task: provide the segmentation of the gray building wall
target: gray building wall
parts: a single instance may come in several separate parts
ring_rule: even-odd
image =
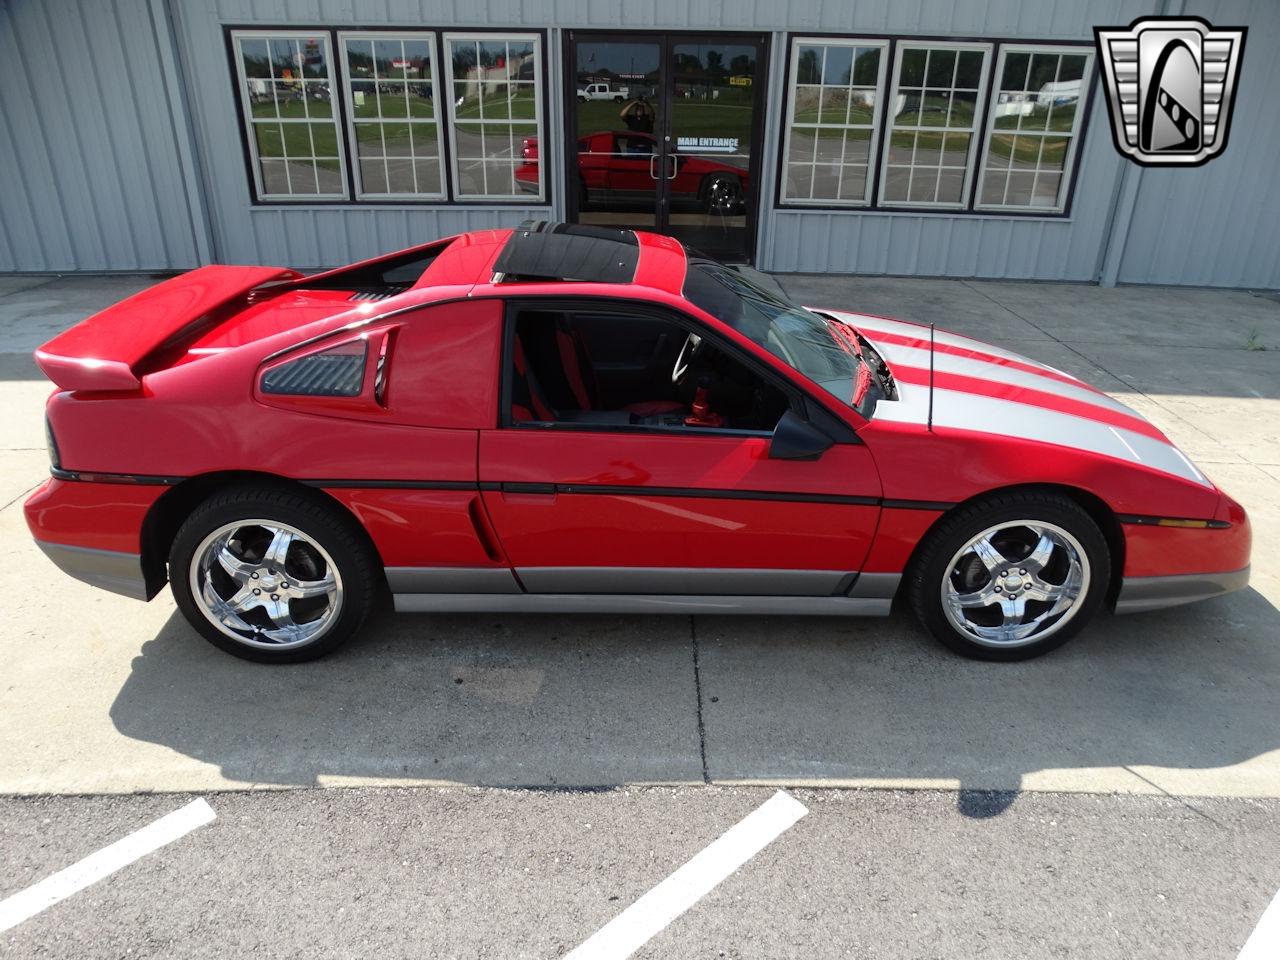
[[[1102,276],[1122,281],[1280,287],[1280,201],[1273,167],[1280,150],[1280,69],[1270,51],[1280,36],[1280,4],[1272,0],[1095,0],[1067,3],[1050,0],[861,0],[857,2],[668,0],[621,6],[613,0],[94,0],[11,0],[0,4],[0,231],[0,270],[178,269],[210,260],[315,267],[338,264],[437,236],[512,223],[527,217],[562,217],[564,174],[561,29],[630,28],[767,32],[772,37],[762,168],[758,265],[768,270],[1093,281]],[[1070,217],[1051,218],[774,209],[787,32],[1090,40],[1095,24],[1125,24],[1141,14],[1185,12],[1219,23],[1250,25],[1230,150],[1197,170],[1142,170],[1115,153],[1100,90],[1095,90]],[[545,205],[253,205],[223,32],[226,25],[461,28],[478,27],[549,28],[545,75],[549,88],[546,151],[552,202]]]
[[[0,271],[56,271],[169,270],[197,266],[202,258],[185,180],[179,118],[173,98],[178,90],[162,66],[173,45],[159,33],[148,0],[5,0],[0,3]]]
[[[1217,26],[1249,26],[1228,147],[1225,153],[1196,170],[1141,169],[1137,200],[1117,273],[1119,282],[1185,284],[1280,289],[1280,57],[1280,2],[1273,0],[1222,0],[1218,2],[1187,2],[1187,12],[1201,15]]]

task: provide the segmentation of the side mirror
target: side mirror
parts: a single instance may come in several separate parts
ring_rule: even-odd
[[[775,428],[770,442],[768,455],[770,459],[807,460],[816,460],[829,448],[834,444],[834,440],[815,426],[788,410],[781,418]]]

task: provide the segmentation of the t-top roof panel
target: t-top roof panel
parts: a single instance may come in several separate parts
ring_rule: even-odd
[[[526,221],[515,229],[495,263],[494,270],[505,281],[531,280],[582,281],[608,283],[629,283],[634,280],[639,257],[639,246],[635,234],[628,230],[544,221]]]

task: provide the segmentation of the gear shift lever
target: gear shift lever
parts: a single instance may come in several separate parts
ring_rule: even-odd
[[[686,426],[697,427],[720,427],[724,425],[723,418],[710,410],[709,395],[709,377],[701,376],[698,381],[690,415],[686,417],[684,422]]]

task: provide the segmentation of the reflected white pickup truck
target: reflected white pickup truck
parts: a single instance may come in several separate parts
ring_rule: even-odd
[[[593,83],[577,89],[577,96],[580,101],[597,100],[612,100],[620,103],[629,97],[629,87],[612,86],[607,83]]]

